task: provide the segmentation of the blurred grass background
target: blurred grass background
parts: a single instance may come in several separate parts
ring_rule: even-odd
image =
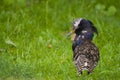
[[[81,77],[80,80],[119,80],[120,76],[120,20],[120,14],[119,16],[120,10],[120,1],[116,0],[111,1],[107,0],[63,0],[65,1],[57,0],[1,0],[0,3],[0,80],[78,80],[78,78],[76,70],[74,65],[72,61],[72,51],[71,46],[72,44],[71,39],[66,37],[67,33],[71,30],[73,20],[80,17],[85,18],[90,20],[94,23],[97,28],[99,32],[99,35],[94,37],[94,43],[99,47],[100,51],[100,57],[101,55],[100,61],[98,65],[95,69],[93,73],[87,76]]]

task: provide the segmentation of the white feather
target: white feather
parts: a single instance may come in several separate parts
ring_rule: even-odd
[[[82,33],[87,33],[87,31],[85,30],[83,30]]]
[[[82,19],[83,18],[78,18],[80,19],[75,20],[73,25],[75,28],[76,30],[78,27],[78,26],[80,23]]]
[[[89,64],[86,62],[85,61],[84,66],[87,66]]]

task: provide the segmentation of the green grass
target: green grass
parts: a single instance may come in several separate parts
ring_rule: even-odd
[[[66,37],[67,33],[71,30],[72,26],[72,22],[75,18],[82,17],[90,20],[94,23],[97,28],[99,32],[99,35],[94,37],[94,43],[99,47],[100,53],[100,60],[98,65],[95,69],[93,73],[89,75],[84,76],[86,75],[80,77],[80,80],[119,80],[120,76],[120,40],[120,21],[120,17],[119,13],[120,13],[119,5],[120,1],[114,2],[116,1],[112,1],[106,0],[99,0],[101,1],[95,0],[63,0],[65,1],[57,0],[58,1],[50,0],[29,0],[26,1],[22,0],[16,0],[16,2],[13,1],[15,0],[1,0],[0,11],[0,80],[78,80],[78,78],[76,70],[72,60],[72,55],[73,55],[71,47],[72,44],[71,39]]]

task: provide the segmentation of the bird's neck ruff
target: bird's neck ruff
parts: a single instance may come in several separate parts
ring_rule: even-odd
[[[87,31],[85,30],[81,32],[82,33],[78,35],[76,34],[73,44],[72,48],[73,46],[73,50],[74,50],[76,46],[81,46],[82,45],[87,41],[92,41],[94,35],[92,31]]]
[[[90,42],[93,38],[94,34],[92,31],[87,30],[83,30],[83,32],[82,30],[80,34],[76,34],[75,41],[78,40],[76,41],[86,40],[90,40]]]

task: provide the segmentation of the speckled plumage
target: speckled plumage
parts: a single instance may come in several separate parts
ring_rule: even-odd
[[[94,26],[92,22],[91,21],[80,18],[80,19],[75,20],[73,23],[73,28],[75,31],[76,36],[75,36],[72,47],[74,55],[73,53],[73,60],[79,74],[79,75],[83,73],[82,72],[83,70],[87,70],[89,75],[89,73],[91,73],[97,64],[99,60],[99,50],[92,41],[94,34],[94,32],[98,33],[96,28]],[[74,23],[76,23],[79,25],[76,26],[76,24],[75,25],[74,27]],[[79,22],[76,22],[77,21]]]

